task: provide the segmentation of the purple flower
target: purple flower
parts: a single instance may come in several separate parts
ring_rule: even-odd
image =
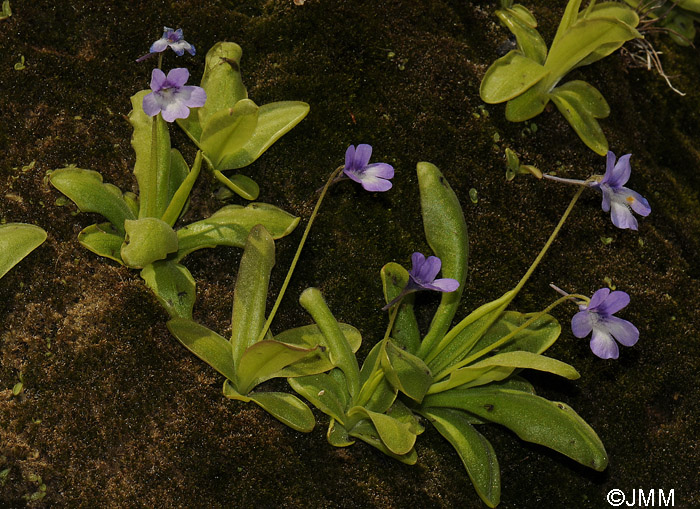
[[[611,211],[611,218],[614,225],[619,228],[637,230],[637,219],[633,216],[632,211],[642,216],[647,216],[651,211],[648,201],[638,193],[623,186],[629,179],[631,172],[631,167],[629,161],[631,154],[624,155],[615,163],[616,156],[610,150],[607,154],[606,171],[602,179],[598,182],[590,184],[591,187],[598,189],[602,192],[602,209],[606,212]]]
[[[195,47],[183,39],[183,33],[182,29],[173,30],[172,28],[164,27],[164,32],[162,37],[151,45],[149,52],[150,53],[136,60],[140,62],[157,53],[164,52],[169,46],[178,56],[182,56],[186,50],[190,55],[195,55]]]
[[[151,85],[152,92],[145,96],[143,100],[143,110],[149,116],[153,117],[160,112],[167,123],[179,118],[187,118],[190,113],[189,108],[200,107],[204,105],[206,100],[206,92],[201,87],[193,86],[184,86],[189,76],[189,71],[185,68],[172,69],[167,76],[160,70],[156,68],[152,72]]]
[[[421,252],[415,252],[412,256],[412,268],[409,272],[409,280],[406,291],[432,290],[442,292],[452,292],[458,289],[459,283],[456,279],[449,278],[435,279],[441,268],[441,260],[435,256],[429,256],[427,259]]]
[[[356,150],[354,145],[349,146],[345,155],[345,159],[344,174],[351,179],[361,184],[365,190],[373,192],[380,192],[389,190],[393,184],[388,180],[394,177],[394,168],[390,165],[386,163],[378,163],[368,164],[372,153],[372,147],[367,144],[359,144]]]
[[[626,346],[633,346],[639,340],[639,331],[631,322],[611,315],[629,305],[630,297],[625,291],[612,291],[607,288],[601,288],[594,293],[588,305],[579,305],[580,311],[573,316],[571,324],[574,335],[579,338],[585,337],[592,332],[592,338],[590,342],[591,349],[595,355],[603,359],[618,359],[619,351],[616,341]]]
[[[381,309],[386,310],[390,308],[408,294],[422,290],[432,290],[447,293],[452,292],[458,289],[460,285],[457,280],[450,278],[435,279],[441,268],[441,260],[435,256],[429,256],[427,259],[421,252],[414,252],[412,256],[412,268],[409,272],[409,281],[400,294]]]

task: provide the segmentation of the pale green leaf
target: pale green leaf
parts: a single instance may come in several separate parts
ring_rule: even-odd
[[[118,188],[110,184],[104,184],[102,177],[98,172],[76,168],[65,168],[52,171],[49,178],[52,185],[74,202],[82,212],[92,212],[99,213],[111,222],[120,233],[124,234],[124,222],[128,219],[136,219],[131,209],[127,204]]]
[[[564,403],[550,401],[524,392],[486,387],[461,390],[457,389],[437,394],[425,396],[423,408],[445,407],[465,410],[487,420],[507,427],[524,440],[546,446],[559,452],[590,468],[601,471],[606,468],[608,460],[604,446],[594,431],[580,416]]]
[[[143,268],[140,273],[141,277],[152,291],[160,303],[172,318],[192,318],[192,311],[196,297],[196,288],[194,280],[187,268],[171,260],[156,262]]]
[[[258,106],[252,101],[248,99],[242,99],[232,108],[228,108],[214,113],[203,125],[203,130],[199,144],[208,161],[213,165],[213,169],[220,170],[224,168],[220,165],[224,158],[236,152],[247,143],[254,131],[258,120]]]
[[[225,176],[222,172],[215,169],[213,173],[217,181],[224,185],[229,190],[248,200],[256,200],[259,194],[259,187],[257,183],[249,177],[241,174],[236,174],[229,177]]]
[[[167,326],[170,331],[186,348],[229,380],[235,380],[236,376],[231,347],[229,341],[207,328],[190,319],[180,318],[175,318],[167,322]]]
[[[421,414],[430,420],[440,434],[454,447],[463,463],[478,495],[488,507],[496,507],[500,501],[501,484],[500,479],[500,469],[495,452],[490,442],[473,427],[468,416],[464,412],[448,408],[430,408],[421,410]]]
[[[298,431],[306,433],[311,432],[315,425],[315,420],[313,414],[306,404],[293,395],[288,393],[276,392],[259,392],[257,393],[249,394],[250,399],[274,417],[286,425]]]
[[[440,303],[433,317],[428,331],[419,349],[418,356],[422,358],[446,333],[457,310],[464,288],[467,272],[468,250],[468,237],[466,224],[461,206],[452,188],[436,166],[427,162],[418,162],[417,169],[423,222],[426,239],[433,252],[442,262],[441,277],[457,279],[460,287],[455,291],[442,294]]]
[[[547,53],[547,46],[543,39],[537,30],[533,27],[531,22],[535,21],[533,17],[527,21],[523,19],[523,10],[529,14],[529,11],[523,8],[522,10],[509,9],[497,10],[496,14],[504,25],[514,34],[517,40],[518,47],[524,56],[539,64],[544,64]]]
[[[579,90],[572,88],[564,89],[557,87],[550,94],[551,99],[584,143],[595,152],[603,156],[608,153],[608,142],[596,118],[601,116],[592,114],[591,109],[598,113],[610,113],[606,103],[602,95],[598,100],[593,93],[581,94]]]
[[[257,124],[255,130],[242,147],[235,152],[229,151],[218,166],[220,170],[241,168],[250,164],[259,158],[268,148],[300,122],[309,113],[309,106],[306,102],[294,101],[283,101],[266,104],[259,107]]]
[[[315,374],[327,371],[334,367],[328,356],[325,338],[316,324],[285,331],[274,336],[274,340],[307,348],[323,347],[317,349],[309,356],[285,368],[274,376],[279,377],[295,377]],[[341,330],[354,353],[359,349],[361,342],[361,335],[357,329],[347,324],[339,323]]]
[[[125,265],[131,268],[142,268],[156,261],[166,258],[168,254],[176,252],[178,248],[178,236],[170,225],[159,219],[152,217],[145,217],[137,220],[127,219],[124,223],[125,235],[120,254]]]
[[[329,358],[333,364],[342,370],[347,380],[348,391],[353,398],[359,391],[359,365],[350,345],[343,334],[338,323],[328,307],[319,290],[315,288],[308,288],[300,295],[299,302],[312,317],[325,337]]]
[[[411,431],[411,425],[400,421],[386,414],[374,412],[362,407],[357,406],[352,408],[348,411],[348,416],[351,417],[358,415],[363,415],[369,418],[377,431],[379,437],[389,451],[396,455],[401,456],[407,454],[412,450],[416,440],[416,434]]]
[[[241,360],[245,351],[257,341],[265,321],[265,309],[271,270],[275,262],[275,248],[273,239],[263,225],[256,225],[251,229],[246,241],[235,284],[232,314],[232,321],[231,342],[235,366],[240,370]]]
[[[192,223],[182,228],[177,231],[179,246],[176,257],[178,261],[188,254],[198,249],[215,247],[221,245],[237,247],[243,247],[250,231],[257,224],[263,225],[273,239],[279,239],[291,233],[297,225],[300,219],[272,205],[261,203],[252,203],[246,206],[236,205],[225,206],[206,219]]]
[[[264,340],[251,345],[243,354],[238,365],[236,386],[240,392],[247,395],[254,387],[267,380],[277,376],[279,372],[286,367],[299,361],[313,353],[313,349],[283,343],[276,341]]]
[[[407,294],[402,300],[395,319],[393,327],[391,332],[391,336],[395,343],[410,353],[416,354],[420,345],[420,334],[414,312],[413,308],[414,294]],[[384,266],[381,271],[381,275],[385,300],[387,304],[397,297],[406,286],[409,279],[408,272],[400,265],[392,262]]]
[[[150,117],[144,113],[142,105],[144,97],[153,91],[149,90],[142,90],[131,97],[132,110],[128,117],[134,131],[132,135],[131,143],[136,155],[134,171],[138,183],[140,204],[140,218],[147,217],[155,217],[160,218],[166,210],[169,200],[169,190],[171,186],[171,151],[170,138],[167,124],[160,115]],[[177,168],[176,173],[181,174],[181,168]],[[152,154],[152,147],[156,148]],[[153,126],[155,122],[155,133]]]
[[[493,63],[486,72],[480,86],[480,96],[483,101],[490,104],[494,104],[508,101],[521,95],[549,74],[548,70],[542,65],[517,51],[513,50]]]
[[[4,276],[7,272],[24,258],[32,251],[44,242],[47,236],[46,232],[38,226],[20,223],[7,223],[0,226],[0,278]]]
[[[112,259],[123,265],[125,264],[121,258],[120,251],[125,238],[111,223],[106,222],[95,224],[87,227],[80,232],[78,236],[79,243],[92,252],[101,256]]]
[[[305,398],[321,411],[341,423],[346,420],[345,414],[349,399],[349,394],[346,388],[342,386],[334,379],[331,376],[324,374],[313,375],[295,378],[290,378],[288,381],[293,390]]]

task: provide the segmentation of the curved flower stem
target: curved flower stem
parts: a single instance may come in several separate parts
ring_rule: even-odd
[[[477,315],[471,314],[466,317],[451,329],[439,343],[427,354],[423,360],[428,363],[435,359],[446,346],[469,325],[473,323],[481,317],[498,309],[502,312],[517,295],[542,260],[570,214],[578,199],[587,186],[581,186],[572,199],[557,225],[538,255],[514,289],[503,295],[499,300],[500,302],[497,308],[487,307],[484,309],[483,314]],[[500,315],[500,313],[495,313],[490,323],[485,325],[484,332]],[[467,348],[471,346],[467,344]]]
[[[555,301],[546,308],[531,318],[505,336],[486,347],[464,359],[457,364],[453,365],[439,373],[433,379],[440,380],[455,371],[474,362],[476,360],[490,352],[502,346],[510,340],[517,334],[523,330],[560,304],[573,298],[585,299],[585,296],[577,294],[572,294],[561,297]]]
[[[522,288],[539,264],[547,252],[549,248],[557,236],[567,219],[580,196],[587,186],[582,186],[576,193],[547,241],[536,258],[533,262],[528,270],[513,290],[513,294],[510,300],[512,300]]]
[[[274,305],[262,329],[257,341],[262,341],[265,337],[269,329],[271,323],[278,309],[287,287],[290,281],[301,254],[303,248],[313,223],[317,215],[319,209],[328,189],[337,175],[343,170],[344,166],[339,166],[331,175],[328,181],[324,187],[312,213],[309,220],[287,274]]]

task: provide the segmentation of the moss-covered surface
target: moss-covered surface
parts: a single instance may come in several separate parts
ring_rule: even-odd
[[[525,162],[578,179],[603,171],[604,160],[587,149],[554,109],[536,118],[534,134],[504,119],[504,106],[483,106],[478,96],[479,81],[508,35],[492,14],[497,2],[308,0],[299,7],[291,1],[240,0],[119,2],[12,1],[14,16],[0,22],[0,213],[3,220],[36,223],[49,231],[48,241],[0,281],[0,472],[0,506],[211,507],[481,507],[456,453],[430,428],[418,441],[419,464],[407,467],[362,444],[338,450],[325,443],[325,416],[317,414],[319,425],[310,435],[293,432],[257,408],[222,398],[221,378],[169,336],[163,311],[135,273],[86,251],[76,243],[77,232],[97,219],[56,203],[61,195],[46,184],[46,172],[70,163],[97,170],[123,190],[133,189],[128,96],[148,85],[151,63],[135,64],[164,26],[181,27],[199,52],[196,57],[167,55],[165,67],[188,66],[198,82],[206,50],[217,41],[232,40],[244,47],[243,74],[251,98],[260,104],[277,100],[302,99],[312,106],[308,117],[245,171],[261,183],[261,199],[308,218],[318,189],[352,142],[374,144],[375,158],[397,167],[392,191],[375,196],[348,182],[332,187],[275,324],[276,331],[311,322],[295,300],[305,286],[320,286],[337,317],[360,328],[364,339],[361,358],[384,331],[379,270],[389,260],[407,264],[413,250],[427,251],[420,221],[415,164],[424,159],[440,167],[461,199],[470,231],[470,270],[461,315],[512,287],[532,260],[566,206],[573,190],[533,179],[504,180],[503,148],[511,146]],[[700,149],[700,60],[696,49],[676,47],[659,38],[666,70],[686,96],[676,96],[654,73],[628,68],[617,54],[576,73],[599,88],[611,104],[612,114],[602,124],[615,153],[634,153],[631,186],[649,199],[653,211],[636,233],[614,229],[594,192],[585,194],[559,240],[513,305],[524,312],[542,308],[555,297],[548,283],[589,294],[609,281],[632,296],[632,304],[620,314],[640,327],[641,340],[615,361],[601,361],[565,327],[575,308],[556,309],[565,331],[549,353],[577,367],[583,378],[566,384],[552,377],[528,375],[542,395],[569,403],[592,425],[605,443],[611,462],[605,473],[595,473],[543,448],[527,445],[497,426],[481,427],[498,452],[503,482],[501,507],[605,507],[609,489],[674,489],[676,507],[699,507],[698,477],[700,277]],[[198,283],[197,320],[225,334],[240,250],[220,248],[195,253],[185,261]],[[200,179],[186,221],[204,217],[219,208],[206,179]],[[565,2],[528,1],[550,41]],[[278,267],[271,286],[278,289],[302,231],[277,243]],[[175,127],[172,141],[191,162],[195,150]],[[421,296],[426,324],[436,297]],[[39,489],[45,483],[45,498],[27,502]],[[11,395],[22,372],[24,392]],[[469,201],[469,188],[478,190],[478,204]],[[24,55],[26,69],[12,68]]]

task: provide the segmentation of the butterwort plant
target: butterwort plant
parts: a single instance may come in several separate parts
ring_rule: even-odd
[[[131,98],[132,110],[128,118],[133,128],[132,145],[136,154],[134,170],[139,193],[123,192],[113,185],[104,183],[101,175],[95,171],[73,167],[67,167],[53,171],[50,176],[51,184],[73,201],[81,211],[101,214],[109,221],[88,226],[78,236],[79,242],[89,250],[133,269],[140,269],[141,276],[170,316],[191,317],[196,294],[195,283],[189,271],[180,263],[184,257],[195,250],[223,245],[243,247],[249,232],[257,224],[263,225],[273,238],[280,238],[294,230],[299,219],[274,206],[262,203],[253,203],[245,207],[230,204],[207,218],[176,229],[175,225],[187,208],[190,193],[201,169],[203,154],[198,151],[191,168],[177,149],[171,148],[168,123],[188,115],[206,103],[206,93],[200,87],[184,86],[189,74],[186,68],[178,68],[170,71],[167,76],[159,69],[152,70],[151,90],[140,91]]]
[[[530,11],[522,5],[506,0],[496,14],[503,25],[509,29],[516,38],[517,48],[497,60],[490,66],[481,82],[480,95],[484,102],[492,104],[506,102],[506,118],[513,122],[526,121],[542,113],[549,102],[553,102],[583,142],[596,153],[604,156],[608,149],[608,142],[598,122],[610,114],[610,107],[600,92],[586,81],[576,80],[561,83],[565,76],[574,69],[593,63],[613,53],[627,41],[641,37],[638,31],[639,17],[636,11],[620,2],[602,2],[590,1],[586,9],[581,9],[581,0],[569,0],[549,50],[537,29],[537,21]]]
[[[315,320],[316,324],[288,330],[275,335],[271,332],[272,323],[301,254],[311,228],[328,189],[347,166],[339,166],[331,174],[316,203],[284,281],[271,310],[267,313],[266,308],[270,276],[274,263],[274,241],[263,225],[255,225],[248,236],[238,272],[234,292],[231,326],[232,336],[227,339],[187,317],[175,317],[168,322],[168,329],[184,346],[225,377],[223,392],[226,397],[244,402],[253,402],[282,422],[298,431],[310,432],[316,423],[307,405],[295,396],[287,393],[256,390],[260,384],[272,378],[284,377],[289,378],[314,376],[341,366],[355,382],[360,377],[354,353],[360,346],[361,336],[353,326],[336,322],[318,290],[308,288],[299,300]],[[378,163],[389,167],[393,177],[393,167],[384,163]],[[368,153],[364,165],[370,159]]]
[[[522,439],[548,447],[596,470],[605,470],[609,458],[595,431],[568,405],[539,397],[531,383],[518,375],[524,368],[543,371],[574,380],[580,375],[572,366],[542,354],[560,337],[561,327],[549,311],[573,299],[587,315],[575,319],[578,333],[590,326],[598,338],[621,324],[610,316],[621,306],[620,297],[613,295],[609,307],[603,291],[592,299],[579,294],[564,295],[537,313],[523,313],[507,309],[544,257],[586,186],[581,185],[544,247],[515,287],[495,300],[481,305],[452,327],[467,276],[468,240],[466,224],[459,201],[441,172],[433,165],[422,161],[417,168],[425,237],[434,255],[413,254],[410,271],[395,263],[386,264],[381,273],[390,320],[384,337],[371,350],[361,368],[347,343],[342,342],[339,327],[329,311],[319,312],[321,300],[319,292],[307,290],[300,300],[303,306],[318,305],[312,315],[325,337],[338,339],[328,342],[329,358],[336,366],[330,372],[288,379],[293,389],[330,417],[327,439],[333,446],[346,447],[359,438],[398,460],[411,464],[417,461],[415,442],[423,429],[416,416],[424,416],[457,451],[479,496],[490,508],[500,503],[500,470],[494,448],[476,428],[490,422],[505,426]],[[422,335],[413,309],[417,290],[440,291],[441,300],[426,333]]]

